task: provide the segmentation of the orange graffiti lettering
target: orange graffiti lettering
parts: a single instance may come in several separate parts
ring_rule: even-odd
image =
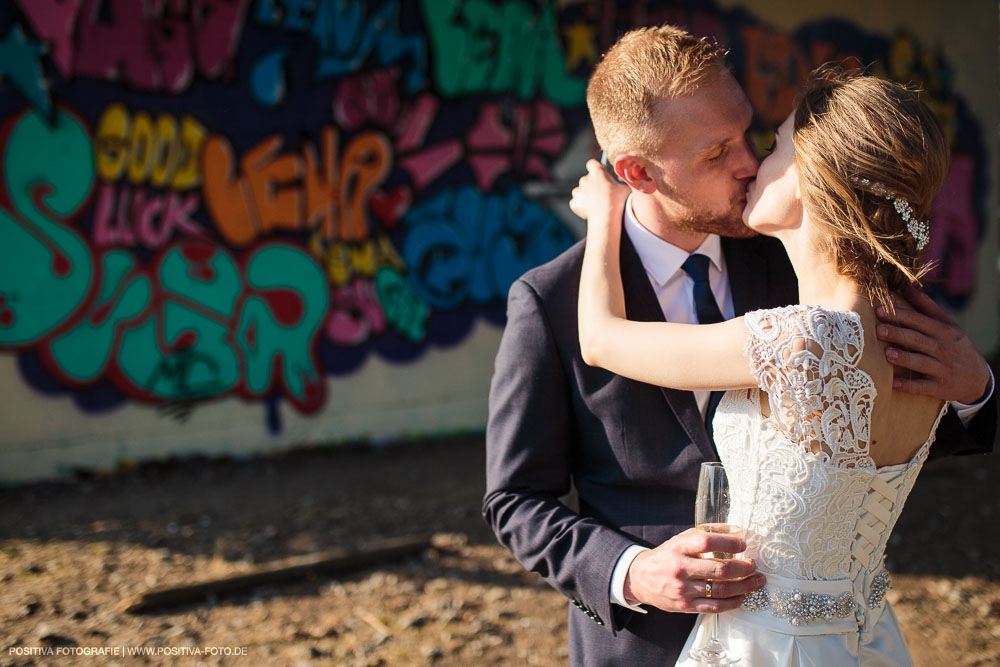
[[[284,140],[278,135],[267,137],[249,150],[239,162],[238,175],[234,152],[228,140],[221,135],[213,135],[206,140],[202,153],[203,190],[206,203],[220,233],[233,245],[245,245],[277,229],[308,231],[319,230],[325,241],[363,241],[371,235],[367,214],[367,202],[371,194],[384,180],[389,170],[391,146],[385,136],[378,132],[368,131],[353,137],[338,160],[338,134],[336,128],[327,127],[322,130],[319,156],[313,144],[305,141],[301,153],[279,153]]]

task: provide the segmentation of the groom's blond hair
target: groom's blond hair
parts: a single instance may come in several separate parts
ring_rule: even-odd
[[[713,41],[696,37],[678,27],[663,25],[658,27],[640,28],[626,33],[607,51],[589,79],[586,98],[598,143],[611,160],[623,152],[630,151],[645,157],[652,157],[660,150],[667,128],[665,114],[657,113],[660,103],[672,98],[689,94],[724,71],[725,50]]]

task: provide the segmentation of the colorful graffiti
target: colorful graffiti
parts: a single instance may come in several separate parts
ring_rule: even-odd
[[[876,74],[918,84],[948,132],[955,154],[931,241],[944,295],[958,305],[976,289],[971,257],[984,233],[985,150],[978,126],[953,88],[948,61],[909,33],[875,36],[841,20],[808,24],[791,34],[774,30],[744,10],[680,9],[673,3],[558,3],[536,0],[17,0],[0,8],[0,156],[3,166],[0,211],[0,350],[16,356],[23,379],[41,392],[70,394],[84,411],[106,410],[130,401],[149,403],[182,419],[201,402],[232,396],[264,404],[270,429],[281,429],[275,405],[282,401],[307,414],[326,403],[326,377],[350,375],[372,354],[395,363],[415,362],[430,348],[458,346],[478,319],[501,324],[507,290],[515,277],[566,249],[574,239],[552,211],[527,196],[526,184],[551,183],[555,166],[574,139],[590,131],[583,101],[588,71],[615,37],[633,25],[672,21],[725,43],[758,117],[750,137],[762,146],[790,109],[797,87],[822,62],[872,63]]]

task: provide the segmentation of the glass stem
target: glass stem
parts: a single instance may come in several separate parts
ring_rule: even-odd
[[[718,650],[721,648],[718,634],[718,614],[712,613],[709,622],[710,626],[709,633],[709,645],[713,647],[713,650]]]

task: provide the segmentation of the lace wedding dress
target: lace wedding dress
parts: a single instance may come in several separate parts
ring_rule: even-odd
[[[748,333],[747,349],[753,374],[768,396],[772,416],[762,417],[758,390],[736,390],[725,393],[713,422],[717,447],[730,479],[733,520],[744,528],[750,556],[767,579],[766,587],[746,597],[741,608],[719,615],[719,636],[730,651],[742,657],[740,665],[893,666],[912,664],[899,624],[885,596],[890,584],[882,561],[886,543],[926,456],[946,405],[942,408],[928,438],[908,463],[877,467],[869,454],[870,418],[877,391],[870,376],[858,367],[865,343],[859,315],[802,305],[751,312],[745,316]],[[689,648],[703,644],[707,629],[702,615],[689,638],[677,665],[695,665],[687,656]]]

